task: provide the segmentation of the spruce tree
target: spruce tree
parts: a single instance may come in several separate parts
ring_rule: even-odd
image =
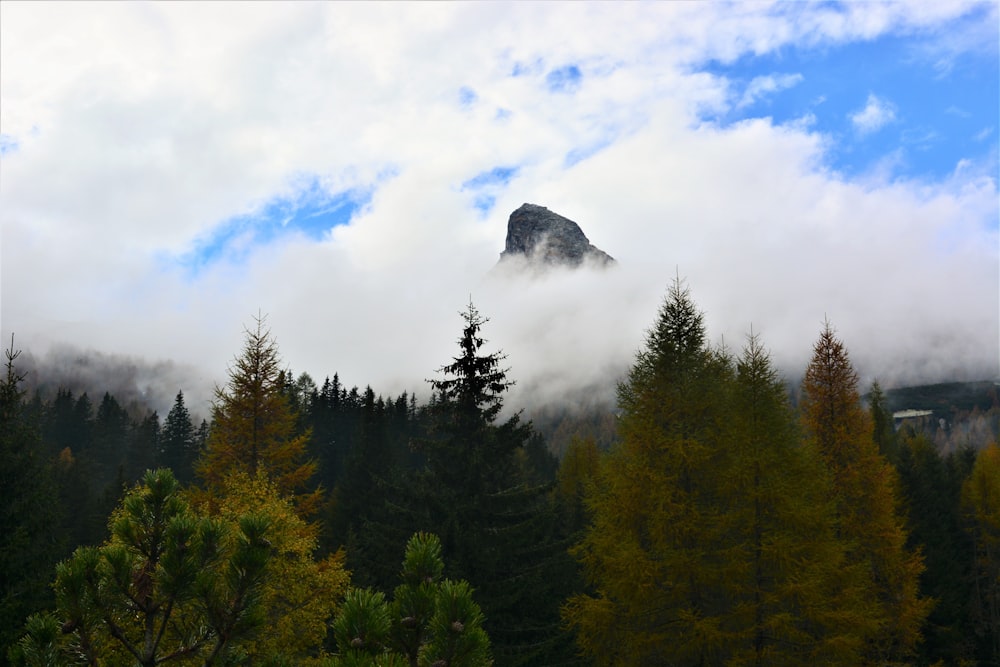
[[[21,352],[14,350],[12,336],[11,347],[5,350],[6,363],[4,376],[0,382],[0,664],[5,664],[5,647],[10,645],[16,637],[20,626],[28,615],[44,608],[52,599],[47,573],[62,553],[58,494],[51,465],[43,450],[37,424],[26,411],[21,383],[25,376],[18,371],[14,363]]]
[[[464,323],[457,356],[440,369],[441,377],[431,381],[434,399],[424,412],[428,433],[416,443],[425,467],[383,487],[389,511],[380,524],[371,526],[367,532],[382,542],[379,552],[390,548],[386,536],[397,542],[418,529],[439,535],[449,576],[469,580],[483,609],[498,665],[537,664],[560,660],[556,655],[570,646],[559,622],[558,603],[569,592],[562,588],[561,572],[572,567],[565,554],[566,544],[558,539],[554,508],[548,497],[549,485],[539,485],[524,475],[525,448],[533,436],[532,426],[521,422],[519,413],[501,420],[504,395],[512,385],[502,352],[487,352],[482,330],[487,321],[471,303],[461,315]]]
[[[175,401],[164,422],[159,441],[159,465],[170,468],[181,483],[187,484],[193,481],[193,467],[197,454],[196,433],[187,408],[184,401],[183,391],[178,391]]]

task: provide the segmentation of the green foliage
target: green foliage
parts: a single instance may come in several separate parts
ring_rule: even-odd
[[[349,589],[333,627],[338,653],[327,664],[331,667],[386,665],[477,667],[491,664],[489,639],[482,626],[484,620],[480,607],[472,600],[472,588],[464,581],[441,580],[444,564],[441,557],[441,544],[436,536],[418,532],[409,540],[404,559],[401,584],[396,588],[393,602],[387,602],[382,593],[364,589]]]
[[[112,537],[100,547],[82,547],[56,568],[56,617],[61,623],[62,636],[53,647],[50,621],[37,619],[27,624],[27,633],[18,644],[20,656],[47,655],[56,649],[66,661],[81,660],[89,664],[134,664],[152,667],[163,662],[221,664],[259,629],[262,621],[261,593],[271,555],[269,536],[270,520],[261,515],[246,514],[234,525],[195,514],[181,495],[179,484],[168,470],[148,471],[142,484],[128,493],[110,520]]]
[[[901,489],[907,511],[911,550],[921,549],[924,555],[926,568],[920,579],[920,595],[935,601],[922,631],[923,638],[919,650],[921,661],[931,665],[942,660],[945,664],[957,664],[974,658],[977,649],[967,607],[973,597],[972,582],[972,540],[964,529],[961,496],[962,483],[970,471],[959,453],[943,458],[927,436],[904,429],[899,433],[897,465]]]
[[[988,662],[997,663],[1000,659],[1000,444],[995,443],[979,452],[970,476],[962,487],[962,499],[974,544],[974,597],[972,614],[976,633],[983,646],[983,658]]]
[[[193,481],[193,466],[198,454],[196,433],[187,408],[185,404],[183,392],[179,391],[163,425],[158,444],[158,460],[161,466],[170,468],[181,483],[187,484]]]
[[[27,620],[24,626],[24,635],[15,643],[11,647],[8,654],[10,664],[16,667],[59,667],[67,663],[60,650],[62,632],[59,621],[51,614],[33,614]]]
[[[14,367],[20,352],[14,350],[12,337],[11,348],[5,350],[6,361],[5,374],[0,384],[0,648],[3,653],[18,635],[18,628],[27,616],[51,604],[52,595],[48,585],[48,574],[62,550],[59,527],[60,519],[54,473],[42,447],[37,421],[27,412],[20,384],[24,378]],[[0,654],[0,665],[4,660],[4,655]]]

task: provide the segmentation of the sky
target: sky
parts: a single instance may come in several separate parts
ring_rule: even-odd
[[[426,398],[429,379],[456,354],[462,311],[471,300],[486,317],[487,351],[504,350],[520,403],[612,395],[615,379],[634,358],[671,282],[680,277],[704,314],[709,338],[738,352],[752,330],[790,381],[799,379],[825,321],[833,325],[866,383],[877,377],[887,387],[923,382],[1000,379],[1000,262],[998,172],[1000,21],[997,2],[324,3],[54,3],[0,2],[0,330],[37,358],[91,354],[153,369],[144,381],[171,397],[180,388],[203,404],[240,348],[244,328],[264,314],[288,369],[396,395],[405,390]],[[492,270],[503,248],[509,213],[528,201],[575,220],[594,244],[619,260],[613,269],[519,273]]]

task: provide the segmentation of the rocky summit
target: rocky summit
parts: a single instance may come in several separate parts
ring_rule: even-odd
[[[611,265],[616,261],[608,254],[591,244],[577,223],[542,206],[525,203],[511,214],[509,218],[505,248],[500,257],[501,262],[507,258],[522,257],[533,263],[544,265],[578,266],[586,261],[601,265]]]

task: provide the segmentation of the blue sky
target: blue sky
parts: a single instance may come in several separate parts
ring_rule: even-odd
[[[422,380],[451,356],[456,312],[473,296],[515,368],[527,369],[518,386],[570,390],[627,365],[671,278],[682,273],[707,316],[711,336],[738,342],[752,325],[791,377],[801,368],[819,325],[829,316],[851,348],[863,375],[893,382],[1000,376],[1000,259],[998,189],[1000,19],[997,1],[913,2],[517,3],[0,3],[0,224],[2,228],[2,329],[41,349],[66,341],[98,350],[191,362],[217,380],[237,346],[244,321],[266,311],[290,366],[394,391],[422,389]],[[491,270],[503,248],[508,214],[525,202],[541,204],[578,222],[592,242],[620,261],[615,273],[498,277]]]
[[[988,159],[997,146],[997,111],[1000,107],[1000,73],[995,53],[976,53],[936,54],[928,37],[904,35],[884,35],[874,39],[815,50],[793,47],[759,56],[746,54],[733,63],[711,63],[704,70],[729,80],[736,105],[708,119],[723,125],[768,115],[777,123],[803,123],[831,138],[830,167],[849,176],[859,175],[888,160],[894,177],[937,179],[949,176],[962,160]],[[988,21],[984,11],[973,12],[966,21]]]

